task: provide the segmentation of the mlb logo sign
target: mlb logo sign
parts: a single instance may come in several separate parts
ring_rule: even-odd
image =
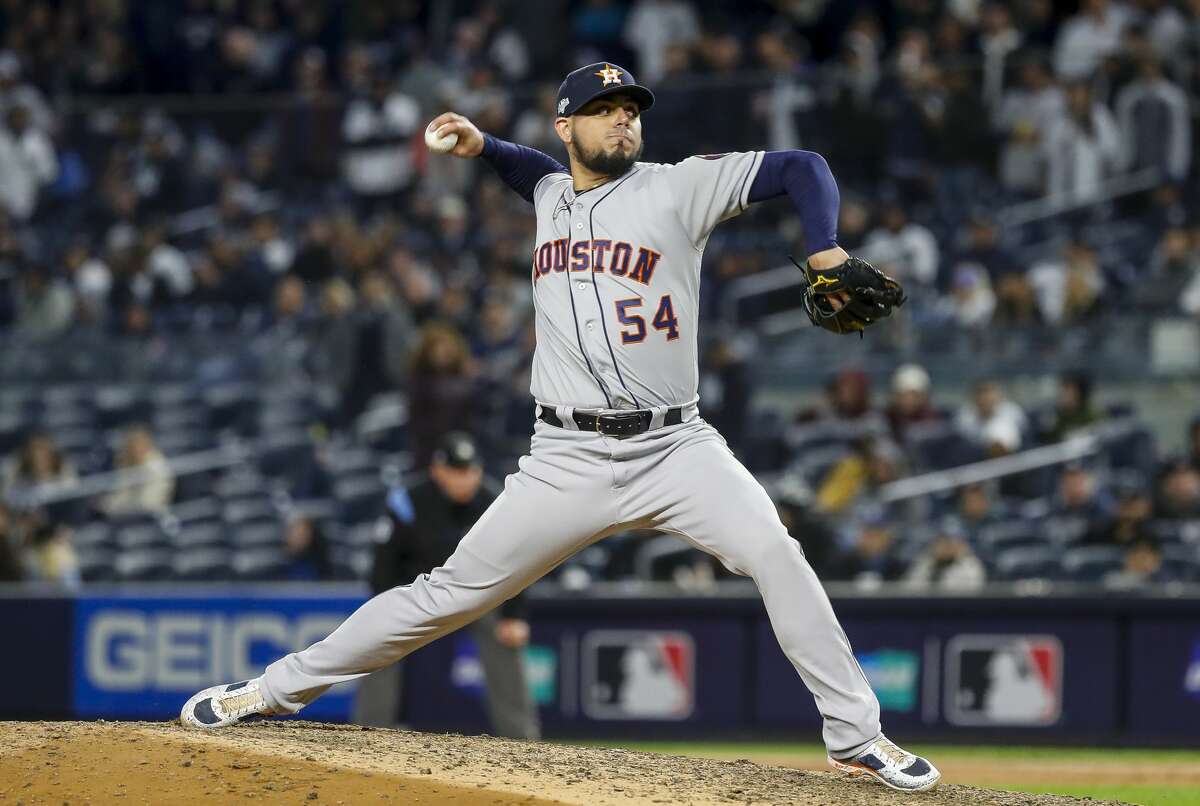
[[[583,672],[582,706],[585,714],[594,719],[611,720],[684,720],[693,714],[695,685],[694,646],[689,634],[672,631],[645,631],[605,630],[586,633],[581,643]]]
[[[1057,723],[1061,714],[1063,649],[1058,637],[1045,635],[961,635],[949,640],[946,649],[946,718],[951,724],[967,726],[1045,726]]]

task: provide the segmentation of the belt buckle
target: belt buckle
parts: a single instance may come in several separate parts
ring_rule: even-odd
[[[644,411],[629,411],[598,417],[598,430],[600,430],[601,421],[605,420],[612,430],[602,432],[607,435],[618,437],[632,436],[645,432],[646,428],[638,429],[642,426]]]

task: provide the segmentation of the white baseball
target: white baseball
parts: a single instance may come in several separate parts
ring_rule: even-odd
[[[448,152],[454,148],[458,141],[458,137],[457,133],[451,133],[443,137],[439,137],[432,125],[425,130],[425,142],[430,151],[437,153],[444,153]]]

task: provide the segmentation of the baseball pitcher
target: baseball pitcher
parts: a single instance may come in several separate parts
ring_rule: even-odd
[[[905,300],[900,285],[836,245],[839,191],[823,157],[806,151],[728,153],[692,157],[674,165],[642,163],[642,116],[655,97],[621,66],[598,62],[570,73],[559,88],[554,127],[569,156],[569,168],[539,151],[493,138],[459,115],[445,112],[430,123],[432,145],[460,158],[481,158],[534,207],[538,232],[528,271],[535,298],[537,343],[531,385],[536,421],[530,449],[497,497],[442,566],[370,599],[326,639],[270,664],[258,679],[205,689],[184,704],[181,722],[204,729],[226,726],[252,714],[294,714],[335,684],[360,678],[485,614],[585,547],[615,532],[642,527],[672,533],[756,581],[777,638],[823,715],[823,737],[832,766],[910,792],[935,787],[941,775],[929,762],[902,749],[881,734],[878,704],[818,579],[796,541],[790,538],[767,494],[699,414],[697,337],[701,259],[713,227],[756,203],[787,195],[800,217],[809,253],[803,271],[806,307],[813,322],[835,333],[859,333]]]

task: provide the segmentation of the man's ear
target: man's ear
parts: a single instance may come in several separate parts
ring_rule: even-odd
[[[560,117],[556,119],[554,124],[556,132],[559,138],[565,145],[569,145],[573,139],[573,132],[569,118],[565,117]]]

